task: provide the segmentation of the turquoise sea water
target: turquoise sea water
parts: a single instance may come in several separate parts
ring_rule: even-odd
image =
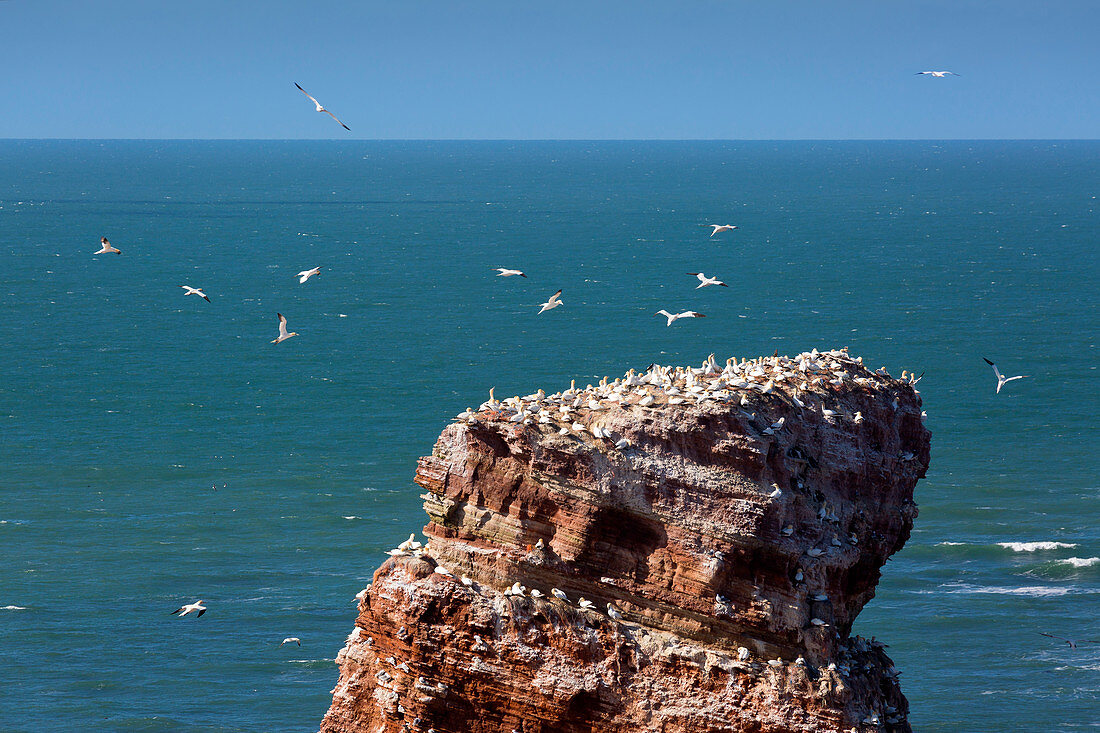
[[[916,493],[922,511],[909,545],[885,567],[883,583],[855,629],[889,642],[918,731],[1058,731],[1100,727],[1100,644],[1071,649],[1037,633],[1100,639],[1100,491],[1097,423],[1100,142],[634,143],[20,142],[0,141],[0,462],[0,731],[315,731],[338,675],[332,660],[353,626],[355,600],[388,549],[424,524],[414,467],[452,415],[487,398],[561,387],[646,365],[848,346],[874,367],[927,371],[920,387],[933,437],[932,467]],[[996,394],[984,355],[1008,374],[1030,374]],[[659,310],[696,309],[709,317],[666,327]],[[201,597],[210,609],[201,619],[170,617],[170,610]],[[731,284],[696,291],[688,272],[701,270]],[[276,347],[277,310],[300,335]],[[565,306],[536,317],[537,305],[560,287]],[[705,222],[738,224],[741,229],[709,239]],[[530,278],[495,278],[492,267],[522,267]],[[92,256],[105,234],[124,254]],[[180,284],[204,287],[212,302],[184,296]],[[317,265],[323,274],[300,286],[293,274]],[[1062,542],[1046,550],[998,543]],[[277,646],[285,636],[301,636],[303,646]]]

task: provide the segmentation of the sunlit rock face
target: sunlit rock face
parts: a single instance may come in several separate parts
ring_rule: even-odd
[[[912,490],[928,466],[930,435],[922,424],[920,396],[909,382],[868,370],[842,350],[684,368],[657,367],[587,387],[487,402],[446,428],[416,471],[429,519],[426,548],[411,547],[383,563],[361,600],[355,629],[337,660],[341,675],[321,731],[637,732],[910,730],[896,670],[878,643],[848,636],[854,618],[873,596],[883,563],[907,541],[916,513]],[[608,603],[621,612],[621,621],[608,616]]]

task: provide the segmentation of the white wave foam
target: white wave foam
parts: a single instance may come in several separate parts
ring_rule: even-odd
[[[1034,597],[1055,597],[1067,595],[1071,592],[1071,588],[1042,586],[1030,586],[1017,588],[998,586],[979,586],[968,584],[960,584],[942,587],[938,592],[953,594],[979,594],[1016,595]]]
[[[0,608],[0,610],[26,610],[28,608],[15,605],[7,605]]]
[[[941,542],[936,544],[936,546],[963,546],[969,544],[964,542],[956,542],[947,541]]]
[[[1074,543],[1069,543],[1046,541],[1038,542],[1006,542],[996,543],[1000,546],[1016,552],[1033,552],[1043,550],[1053,550],[1063,548],[1074,548],[1078,545]]]
[[[1088,567],[1100,563],[1100,557],[1083,558],[1071,557],[1071,558],[1056,560],[1060,564],[1070,565],[1076,568]]]

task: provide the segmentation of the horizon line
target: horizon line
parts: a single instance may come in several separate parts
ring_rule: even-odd
[[[1100,142],[1100,138],[1010,138],[1006,137],[982,138],[755,138],[475,138],[471,137],[447,138],[243,138],[225,137],[203,138],[172,137],[160,138],[147,137],[129,138],[98,137],[82,138],[51,137],[37,138],[0,137],[0,142],[46,142],[53,141],[76,142],[347,142],[368,143],[391,142],[579,142],[586,143],[609,142],[814,142]]]

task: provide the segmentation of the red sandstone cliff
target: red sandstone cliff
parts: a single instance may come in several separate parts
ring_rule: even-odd
[[[874,593],[883,563],[906,542],[916,513],[912,490],[929,463],[929,434],[922,424],[920,398],[909,383],[869,371],[842,351],[689,369],[656,368],[599,386],[488,403],[444,429],[431,456],[421,459],[415,480],[424,490],[429,546],[387,559],[362,595],[355,629],[337,660],[341,675],[322,732],[547,733],[858,731],[910,731],[896,670],[878,643],[848,637],[853,620]],[[608,617],[608,602],[622,613],[621,621]],[[577,608],[581,596],[595,603],[592,609]]]

